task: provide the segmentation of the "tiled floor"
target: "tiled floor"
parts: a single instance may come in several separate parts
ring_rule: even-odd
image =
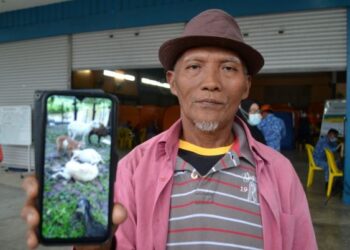
[[[317,239],[320,250],[332,250],[334,249],[341,250],[349,249],[350,243],[350,206],[345,206],[342,201],[339,195],[333,197],[325,204],[323,173],[316,173],[314,183],[312,187],[306,191],[309,202]],[[25,250],[25,238],[26,228],[19,216],[22,205],[24,201],[24,193],[20,187],[22,182],[21,173],[15,172],[5,172],[5,168],[0,168],[0,249],[13,250]],[[307,161],[305,152],[296,151],[283,152],[292,162],[303,184],[306,184]],[[48,249],[55,250],[67,250],[71,247],[39,247],[40,250]]]

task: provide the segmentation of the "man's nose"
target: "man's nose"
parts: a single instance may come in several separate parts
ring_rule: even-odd
[[[203,79],[202,88],[203,90],[216,91],[221,90],[221,85],[219,72],[217,69],[213,68],[209,68],[206,70],[206,74],[205,74]]]

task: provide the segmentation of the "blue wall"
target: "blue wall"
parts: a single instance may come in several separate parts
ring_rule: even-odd
[[[50,36],[76,33],[109,29],[122,28],[178,22],[183,22],[187,21],[194,15],[203,10],[210,8],[221,8],[229,12],[235,16],[241,16],[307,10],[329,8],[339,8],[350,7],[350,0],[264,0],[266,1],[256,0],[237,1],[230,0],[74,0],[65,2],[44,6],[10,12],[0,13],[0,42],[4,42]]]

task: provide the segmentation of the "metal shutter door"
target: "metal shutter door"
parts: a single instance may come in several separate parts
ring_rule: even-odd
[[[249,35],[245,37],[245,41],[257,49],[264,55],[266,63],[262,72],[302,72],[323,71],[344,70],[346,66],[346,9],[331,9],[333,10],[310,11],[236,18],[243,32]],[[73,69],[79,69],[92,68],[96,69],[111,68],[144,68],[161,67],[157,57],[159,46],[166,40],[176,36],[182,32],[184,24],[177,24],[150,26],[139,28],[134,28],[79,34],[73,36]],[[278,33],[283,30],[283,34]]]
[[[113,69],[118,68],[146,68],[161,67],[158,58],[158,50],[161,44],[166,40],[179,35],[183,31],[184,23],[179,24],[161,25],[150,26],[138,28],[133,28],[87,33],[73,35],[72,41],[73,51],[73,69],[104,69],[109,68]]]
[[[251,17],[237,18],[243,33],[246,33],[245,41],[250,44],[261,52],[265,59],[265,65],[262,72],[299,72],[328,71],[345,70],[346,66],[346,9],[334,9],[332,10],[310,11],[281,14],[265,15]],[[279,35],[279,30],[285,32]]]
[[[36,89],[67,89],[70,85],[71,68],[70,43],[68,36],[61,36],[48,38],[6,43],[0,44],[0,106],[23,105],[33,105],[33,94]],[[27,148],[22,146],[9,146],[3,145],[4,157],[4,164],[8,166],[27,167],[28,163]],[[32,149],[31,156],[33,166],[34,157]]]

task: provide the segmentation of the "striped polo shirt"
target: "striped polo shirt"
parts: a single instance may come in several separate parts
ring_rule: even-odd
[[[202,148],[183,141],[179,141],[179,156],[177,157],[171,199],[171,206],[169,220],[169,228],[167,244],[167,249],[263,249],[262,227],[254,161],[248,145],[244,131],[239,125],[234,124],[235,141],[231,146],[213,149]],[[208,161],[213,165],[208,168],[207,174],[203,174],[203,168],[197,164],[208,165]],[[218,161],[213,162],[216,156]]]

